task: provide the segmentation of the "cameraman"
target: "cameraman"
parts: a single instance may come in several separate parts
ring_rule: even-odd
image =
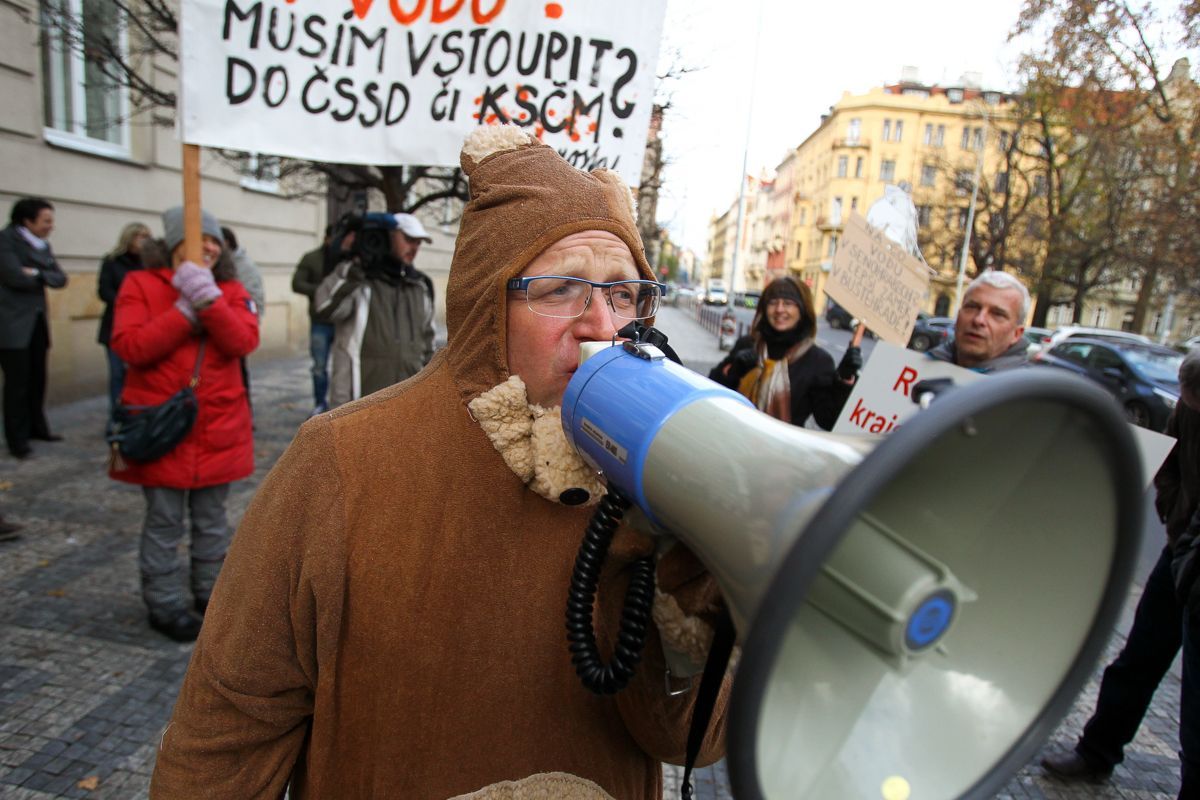
[[[418,219],[409,214],[367,213],[353,234],[353,247],[317,288],[314,310],[335,324],[329,392],[330,409],[411,377],[432,358],[434,335],[434,293],[431,279],[412,266],[421,244],[432,240]],[[351,240],[348,235],[335,240],[334,247]]]

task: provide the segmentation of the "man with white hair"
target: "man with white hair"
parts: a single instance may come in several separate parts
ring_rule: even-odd
[[[928,353],[932,358],[983,373],[1005,370],[1024,365],[1027,361],[1027,345],[1023,338],[1024,324],[1031,302],[1028,290],[1015,276],[1004,272],[986,270],[969,284],[956,318],[954,338]]]

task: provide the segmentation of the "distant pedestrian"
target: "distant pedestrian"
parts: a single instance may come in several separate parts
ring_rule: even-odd
[[[307,297],[310,323],[310,349],[314,404],[310,417],[328,410],[328,397],[329,379],[328,370],[330,353],[335,333],[335,328],[329,316],[316,310],[315,297],[318,286],[333,268],[333,256],[330,252],[332,226],[326,226],[323,245],[303,255],[296,267],[292,282],[292,290]]]
[[[240,247],[235,231],[224,225],[221,230],[226,252],[230,253],[236,269],[237,279],[245,288],[251,299],[253,311],[260,325],[265,311],[265,289],[260,269],[247,253],[244,247]],[[243,357],[240,361],[240,368],[248,402],[253,413],[251,391],[251,382],[247,358]]]
[[[1200,599],[1193,596],[1200,588],[1194,578],[1200,570],[1197,547],[1200,542],[1200,350],[1186,356],[1179,371],[1181,398],[1167,424],[1166,434],[1176,438],[1176,444],[1155,476],[1156,510],[1166,526],[1167,544],[1147,579],[1123,650],[1104,672],[1095,711],[1071,754],[1044,758],[1042,764],[1049,773],[1063,780],[1104,781],[1124,758],[1124,749],[1133,739],[1157,689],[1182,646],[1184,653],[1179,729],[1182,782],[1178,800],[1200,799],[1200,635],[1196,614],[1200,612]]]
[[[12,205],[10,225],[0,232],[0,368],[4,375],[3,410],[5,437],[9,452],[19,460],[31,456],[30,440],[59,441],[62,437],[50,432],[44,409],[47,374],[47,357],[50,344],[47,304],[45,288],[63,288],[67,283],[67,277],[58,264],[47,239],[54,228],[54,208],[48,201],[38,198],[22,198]]]
[[[110,477],[142,486],[146,504],[139,558],[143,598],[148,608],[150,627],[179,642],[195,639],[232,534],[224,511],[230,483],[253,472],[253,445],[250,414],[238,361],[258,347],[258,326],[249,295],[236,277],[232,258],[222,248],[221,232],[213,216],[202,213],[203,256],[201,265],[184,260],[183,209],[176,207],[163,213],[165,264],[150,255],[158,246],[144,247],[144,269],[128,274],[117,298],[111,346],[128,366],[121,402],[126,405],[158,405],[194,381],[198,412],[192,429],[175,447],[157,461],[114,464]],[[188,608],[180,578],[177,548],[184,536],[186,510],[191,512],[190,576],[195,616]]]
[[[245,248],[241,246],[235,233],[230,227],[224,226],[220,228],[225,252],[229,253],[236,270],[236,278],[243,286],[253,302],[252,310],[259,320],[264,316],[266,303],[264,283],[260,269],[247,252]]]
[[[118,403],[124,379],[124,364],[111,348],[110,343],[114,306],[119,289],[127,273],[142,268],[141,253],[142,245],[151,235],[149,228],[141,222],[132,222],[123,227],[116,245],[102,260],[98,278],[98,295],[105,303],[98,334],[98,340],[106,349],[108,362],[110,411]]]
[[[342,262],[323,280],[316,293],[316,308],[334,319],[336,330],[333,348],[329,404],[331,408],[355,400],[409,378],[421,370],[433,356],[434,328],[434,293],[432,280],[413,265],[421,244],[432,240],[419,220],[411,214],[369,213],[363,228],[358,234],[361,242],[369,234],[386,233],[390,249],[382,252],[364,251]]]
[[[811,415],[822,429],[831,430],[841,412],[862,365],[861,350],[857,347],[849,347],[836,369],[830,354],[816,344],[816,318],[811,292],[807,286],[793,278],[785,276],[774,280],[763,290],[751,328],[751,334],[738,340],[727,357],[709,372],[710,379],[736,390],[755,403],[758,408],[773,417],[801,427]]]

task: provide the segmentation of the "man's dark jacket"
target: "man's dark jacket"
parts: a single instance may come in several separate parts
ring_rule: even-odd
[[[67,284],[67,277],[57,263],[49,246],[41,250],[32,246],[13,224],[0,231],[0,349],[19,349],[28,347],[32,339],[35,324],[39,314],[48,320],[45,287],[61,288]],[[39,270],[36,276],[25,275],[24,266]]]

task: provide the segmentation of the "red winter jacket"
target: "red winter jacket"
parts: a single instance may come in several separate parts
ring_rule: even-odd
[[[223,295],[197,314],[207,340],[197,388],[198,414],[192,430],[171,452],[154,462],[128,462],[125,470],[110,469],[111,478],[139,485],[185,489],[222,485],[248,476],[253,470],[253,447],[251,414],[238,360],[258,347],[258,322],[245,288],[236,280],[218,282]],[[174,305],[180,294],[171,282],[173,271],[164,268],[130,272],[117,295],[110,346],[127,365],[121,403],[132,405],[160,404],[189,383],[201,342],[188,319]]]

